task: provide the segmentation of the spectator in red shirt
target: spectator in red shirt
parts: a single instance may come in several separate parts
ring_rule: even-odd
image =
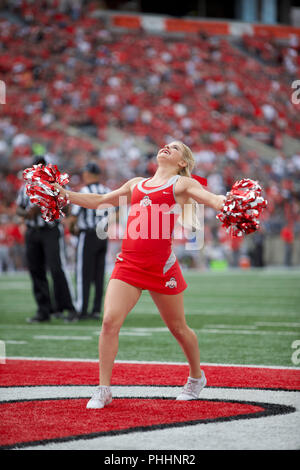
[[[289,224],[282,228],[281,233],[281,239],[283,240],[285,249],[284,252],[284,265],[290,267],[292,264],[293,247],[294,237],[294,233],[292,224]]]
[[[9,232],[8,227],[8,217],[6,214],[2,214],[0,218],[0,273],[14,270],[14,266],[10,254],[10,247],[12,242],[12,238]]]

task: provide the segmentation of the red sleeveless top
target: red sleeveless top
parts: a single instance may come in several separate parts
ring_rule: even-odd
[[[178,262],[172,248],[172,239],[174,227],[179,213],[179,207],[176,203],[174,192],[174,186],[180,175],[176,175],[159,187],[149,187],[145,185],[148,179],[141,180],[133,189],[131,204],[127,225],[122,244],[122,251],[117,255],[114,269],[110,279],[118,279],[137,287],[164,294],[177,294],[186,289],[187,285],[184,279]]]
[[[128,252],[159,253],[163,252],[167,253],[171,251],[173,230],[179,213],[179,207],[176,203],[174,192],[174,186],[180,175],[175,175],[164,184],[156,187],[149,187],[144,184],[150,179],[141,180],[134,188],[132,194],[131,205],[121,251]]]

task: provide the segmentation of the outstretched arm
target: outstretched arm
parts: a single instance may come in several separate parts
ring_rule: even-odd
[[[130,180],[116,190],[103,194],[88,194],[77,192],[67,190],[63,188],[56,183],[53,185],[60,191],[60,195],[67,196],[71,204],[75,204],[88,209],[103,209],[112,206],[120,206],[120,198],[124,198],[124,203],[129,203],[131,199],[131,194],[133,186],[142,178],[137,177]]]
[[[186,177],[181,177],[176,185],[175,190],[176,196],[179,196],[186,200],[191,198],[200,204],[204,204],[218,211],[222,209],[223,204],[227,196],[221,195],[217,195],[208,191],[203,188],[199,182],[192,178]]]

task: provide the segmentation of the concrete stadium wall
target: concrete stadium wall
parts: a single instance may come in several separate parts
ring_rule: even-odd
[[[266,265],[285,265],[285,245],[283,241],[278,235],[268,235],[265,240],[264,253],[264,258]],[[300,239],[296,239],[293,244],[292,249],[292,266],[300,266]]]
[[[196,33],[205,32],[203,33],[225,36],[241,36],[244,34],[255,35],[267,34],[279,39],[286,39],[293,35],[300,36],[300,28],[288,25],[249,23],[238,21],[221,21],[192,18],[172,18],[164,16],[152,14],[133,14],[117,12],[118,13],[109,13],[102,10],[97,10],[91,15],[95,17],[109,17],[111,27],[120,28],[129,30],[142,29],[149,32],[160,33]]]

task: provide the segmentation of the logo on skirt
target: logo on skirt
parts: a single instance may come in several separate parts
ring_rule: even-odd
[[[177,286],[177,282],[175,278],[173,277],[171,278],[170,279],[170,280],[166,282],[165,287],[174,288],[178,287]]]

